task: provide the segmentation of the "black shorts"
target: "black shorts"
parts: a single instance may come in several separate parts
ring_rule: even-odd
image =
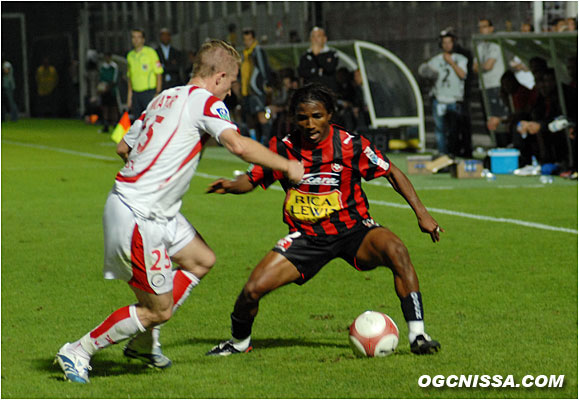
[[[279,240],[275,247],[271,250],[280,254],[289,260],[297,269],[300,273],[301,277],[293,282],[299,285],[302,285],[312,278],[329,262],[335,258],[339,257],[343,259],[359,271],[373,269],[376,267],[368,268],[364,268],[357,264],[356,255],[359,248],[364,238],[369,231],[380,226],[370,218],[356,226],[346,233],[321,237],[308,236],[300,232],[291,233]]]

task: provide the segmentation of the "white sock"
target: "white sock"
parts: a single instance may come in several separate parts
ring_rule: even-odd
[[[407,322],[408,326],[408,338],[410,343],[412,344],[418,335],[425,334],[424,325],[424,321],[422,320],[412,320],[414,321],[409,321]]]
[[[109,346],[120,342],[131,337],[137,333],[145,331],[137,316],[136,305],[130,305],[117,310],[107,317],[100,325],[73,344],[76,346],[80,344],[82,348],[90,357],[100,350]]]
[[[249,347],[251,339],[251,335],[246,338],[241,340],[235,339],[237,338],[232,338],[233,343],[233,347],[239,351],[244,351]]]

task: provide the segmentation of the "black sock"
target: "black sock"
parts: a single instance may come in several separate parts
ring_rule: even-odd
[[[401,299],[401,307],[406,321],[422,321],[424,313],[423,310],[422,297],[420,292],[411,292],[409,295]]]
[[[251,335],[252,327],[254,320],[252,317],[250,320],[243,320],[236,317],[232,312],[231,317],[232,326],[231,327],[232,337],[241,340],[246,338]]]

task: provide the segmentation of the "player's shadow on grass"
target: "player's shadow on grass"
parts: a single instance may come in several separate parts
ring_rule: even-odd
[[[348,343],[338,343],[314,341],[298,338],[266,338],[264,339],[252,339],[253,345],[256,348],[262,349],[284,347],[298,347],[321,348],[349,348]],[[208,350],[226,339],[222,338],[217,339],[213,338],[189,338],[173,343],[173,345],[189,345],[193,344],[206,343],[209,345]],[[165,347],[171,347],[170,342]]]
[[[139,375],[149,373],[154,373],[155,369],[147,367],[146,365],[138,361],[129,361],[125,358],[119,359],[110,359],[102,358],[97,355],[91,361],[92,370],[88,372],[90,378],[95,377],[126,375]],[[35,359],[34,362],[37,370],[55,372],[48,379],[64,381],[64,375],[59,365],[53,363],[54,359],[44,359]]]

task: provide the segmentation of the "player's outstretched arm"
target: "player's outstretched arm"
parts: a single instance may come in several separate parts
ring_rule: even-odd
[[[433,242],[436,242],[440,240],[440,232],[444,232],[433,217],[429,214],[426,208],[422,203],[417,194],[413,186],[405,174],[401,171],[393,164],[391,164],[391,173],[386,177],[392,186],[408,203],[416,214],[421,231],[430,235]]]
[[[243,174],[232,180],[221,178],[211,183],[206,192],[208,193],[225,194],[229,193],[234,194],[241,194],[249,192],[253,190],[254,188],[247,175],[248,174]]]
[[[221,143],[233,154],[247,162],[260,165],[271,169],[283,172],[292,183],[297,183],[303,178],[304,170],[302,164],[294,160],[289,160],[279,155],[274,153],[259,143],[249,138],[241,136],[234,129],[226,129],[221,133],[220,138]]]

